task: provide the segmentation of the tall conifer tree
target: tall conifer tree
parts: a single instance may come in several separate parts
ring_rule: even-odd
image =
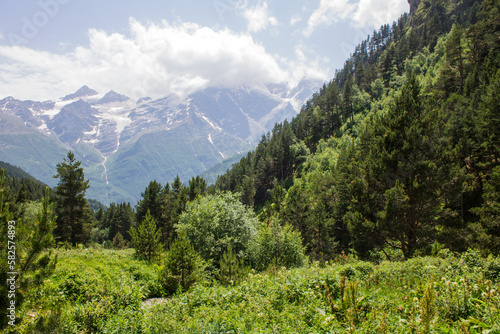
[[[89,181],[85,180],[83,168],[80,161],[76,161],[74,153],[70,151],[62,163],[57,164],[57,173],[53,178],[59,178],[59,182],[56,188],[55,192],[58,197],[56,209],[57,215],[57,226],[54,233],[58,241],[69,242],[75,245],[86,242],[89,237],[90,228],[92,224],[92,219],[90,207],[85,197],[85,193],[89,186]]]

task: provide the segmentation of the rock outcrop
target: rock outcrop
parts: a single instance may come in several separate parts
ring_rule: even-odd
[[[422,0],[408,0],[408,1],[410,5],[410,15],[412,15],[416,12],[421,1]]]

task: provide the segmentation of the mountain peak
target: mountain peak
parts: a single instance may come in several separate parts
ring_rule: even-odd
[[[93,96],[98,94],[96,91],[90,88],[86,85],[85,85],[75,92],[75,93],[67,95],[61,100],[65,101],[70,100],[81,97],[89,96]]]
[[[143,97],[139,99],[138,99],[136,103],[138,105],[145,102],[150,101],[153,99],[149,97]]]
[[[115,102],[123,102],[129,100],[130,98],[124,95],[119,94],[112,90],[107,93],[106,93],[104,97],[95,103],[97,105],[105,104]]]

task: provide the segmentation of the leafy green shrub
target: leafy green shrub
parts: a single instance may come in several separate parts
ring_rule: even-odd
[[[99,289],[98,284],[95,280],[90,277],[76,273],[74,273],[66,278],[61,284],[60,289],[69,300],[74,301],[80,302],[89,301],[98,297],[99,296],[98,289]]]
[[[93,333],[100,332],[100,330],[106,322],[109,315],[112,311],[112,306],[113,304],[109,296],[98,300],[89,301],[84,304],[79,304],[75,307],[73,315],[74,319],[78,325],[80,331]]]
[[[356,263],[354,267],[356,272],[357,272],[357,277],[361,278],[362,279],[369,277],[374,271],[374,266],[373,264],[368,262],[358,261],[358,263]]]
[[[144,327],[148,326],[144,322],[142,312],[138,312],[136,307],[127,307],[123,309],[121,309],[115,314],[110,314],[106,322],[100,330],[100,333],[106,334],[109,333],[119,333],[136,334],[140,334],[145,333]]]
[[[345,277],[348,279],[352,278],[356,276],[356,272],[355,268],[351,265],[346,265],[342,267],[344,268],[342,269],[341,269],[339,273],[340,275]]]
[[[251,242],[249,251],[253,268],[259,271],[266,270],[272,263],[276,266],[289,268],[300,267],[307,263],[307,259],[305,255],[305,249],[302,245],[302,239],[299,232],[294,230],[290,225],[281,226],[277,221],[273,220],[269,225],[262,224],[255,239]]]
[[[495,282],[500,282],[500,259],[491,257],[489,257],[487,261],[486,267],[485,270],[484,275],[486,279],[489,279]]]
[[[239,200],[239,195],[228,193],[221,193],[223,194],[211,195],[197,198],[194,202],[189,203],[186,210],[180,218],[179,224],[177,225],[178,233],[184,232],[196,251],[207,261],[213,260],[213,265],[218,269],[220,261],[229,244],[231,244],[232,250],[237,256],[246,258],[246,254],[249,241],[253,238],[258,222],[253,211],[244,206]]]
[[[467,266],[472,267],[478,267],[482,265],[482,258],[481,254],[479,250],[469,249],[467,251],[461,254],[461,259]]]

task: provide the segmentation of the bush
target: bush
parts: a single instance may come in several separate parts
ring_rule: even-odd
[[[207,261],[212,260],[215,267],[219,267],[220,261],[229,244],[234,252],[238,257],[246,258],[246,253],[249,242],[255,234],[255,230],[258,223],[254,213],[239,201],[239,196],[231,193],[222,193],[224,194],[210,195],[198,198],[195,202],[189,203],[187,208],[180,218],[180,221],[177,227],[179,233],[185,232],[194,249]]]
[[[296,231],[289,225],[281,226],[277,221],[271,221],[270,225],[263,224],[259,230],[257,236],[252,242],[250,246],[251,263],[253,268],[260,271],[267,269],[272,263],[277,266],[290,268],[303,266],[307,262],[300,232]]]
[[[490,256],[487,260],[487,262],[485,270],[484,275],[486,279],[489,279],[495,282],[500,282],[500,259],[496,258]]]
[[[166,255],[165,264],[160,275],[160,279],[167,294],[174,294],[180,287],[182,291],[186,291],[195,283],[203,280],[203,272],[206,266],[203,260],[194,249],[185,235],[185,233],[179,233],[178,237],[175,239]]]

